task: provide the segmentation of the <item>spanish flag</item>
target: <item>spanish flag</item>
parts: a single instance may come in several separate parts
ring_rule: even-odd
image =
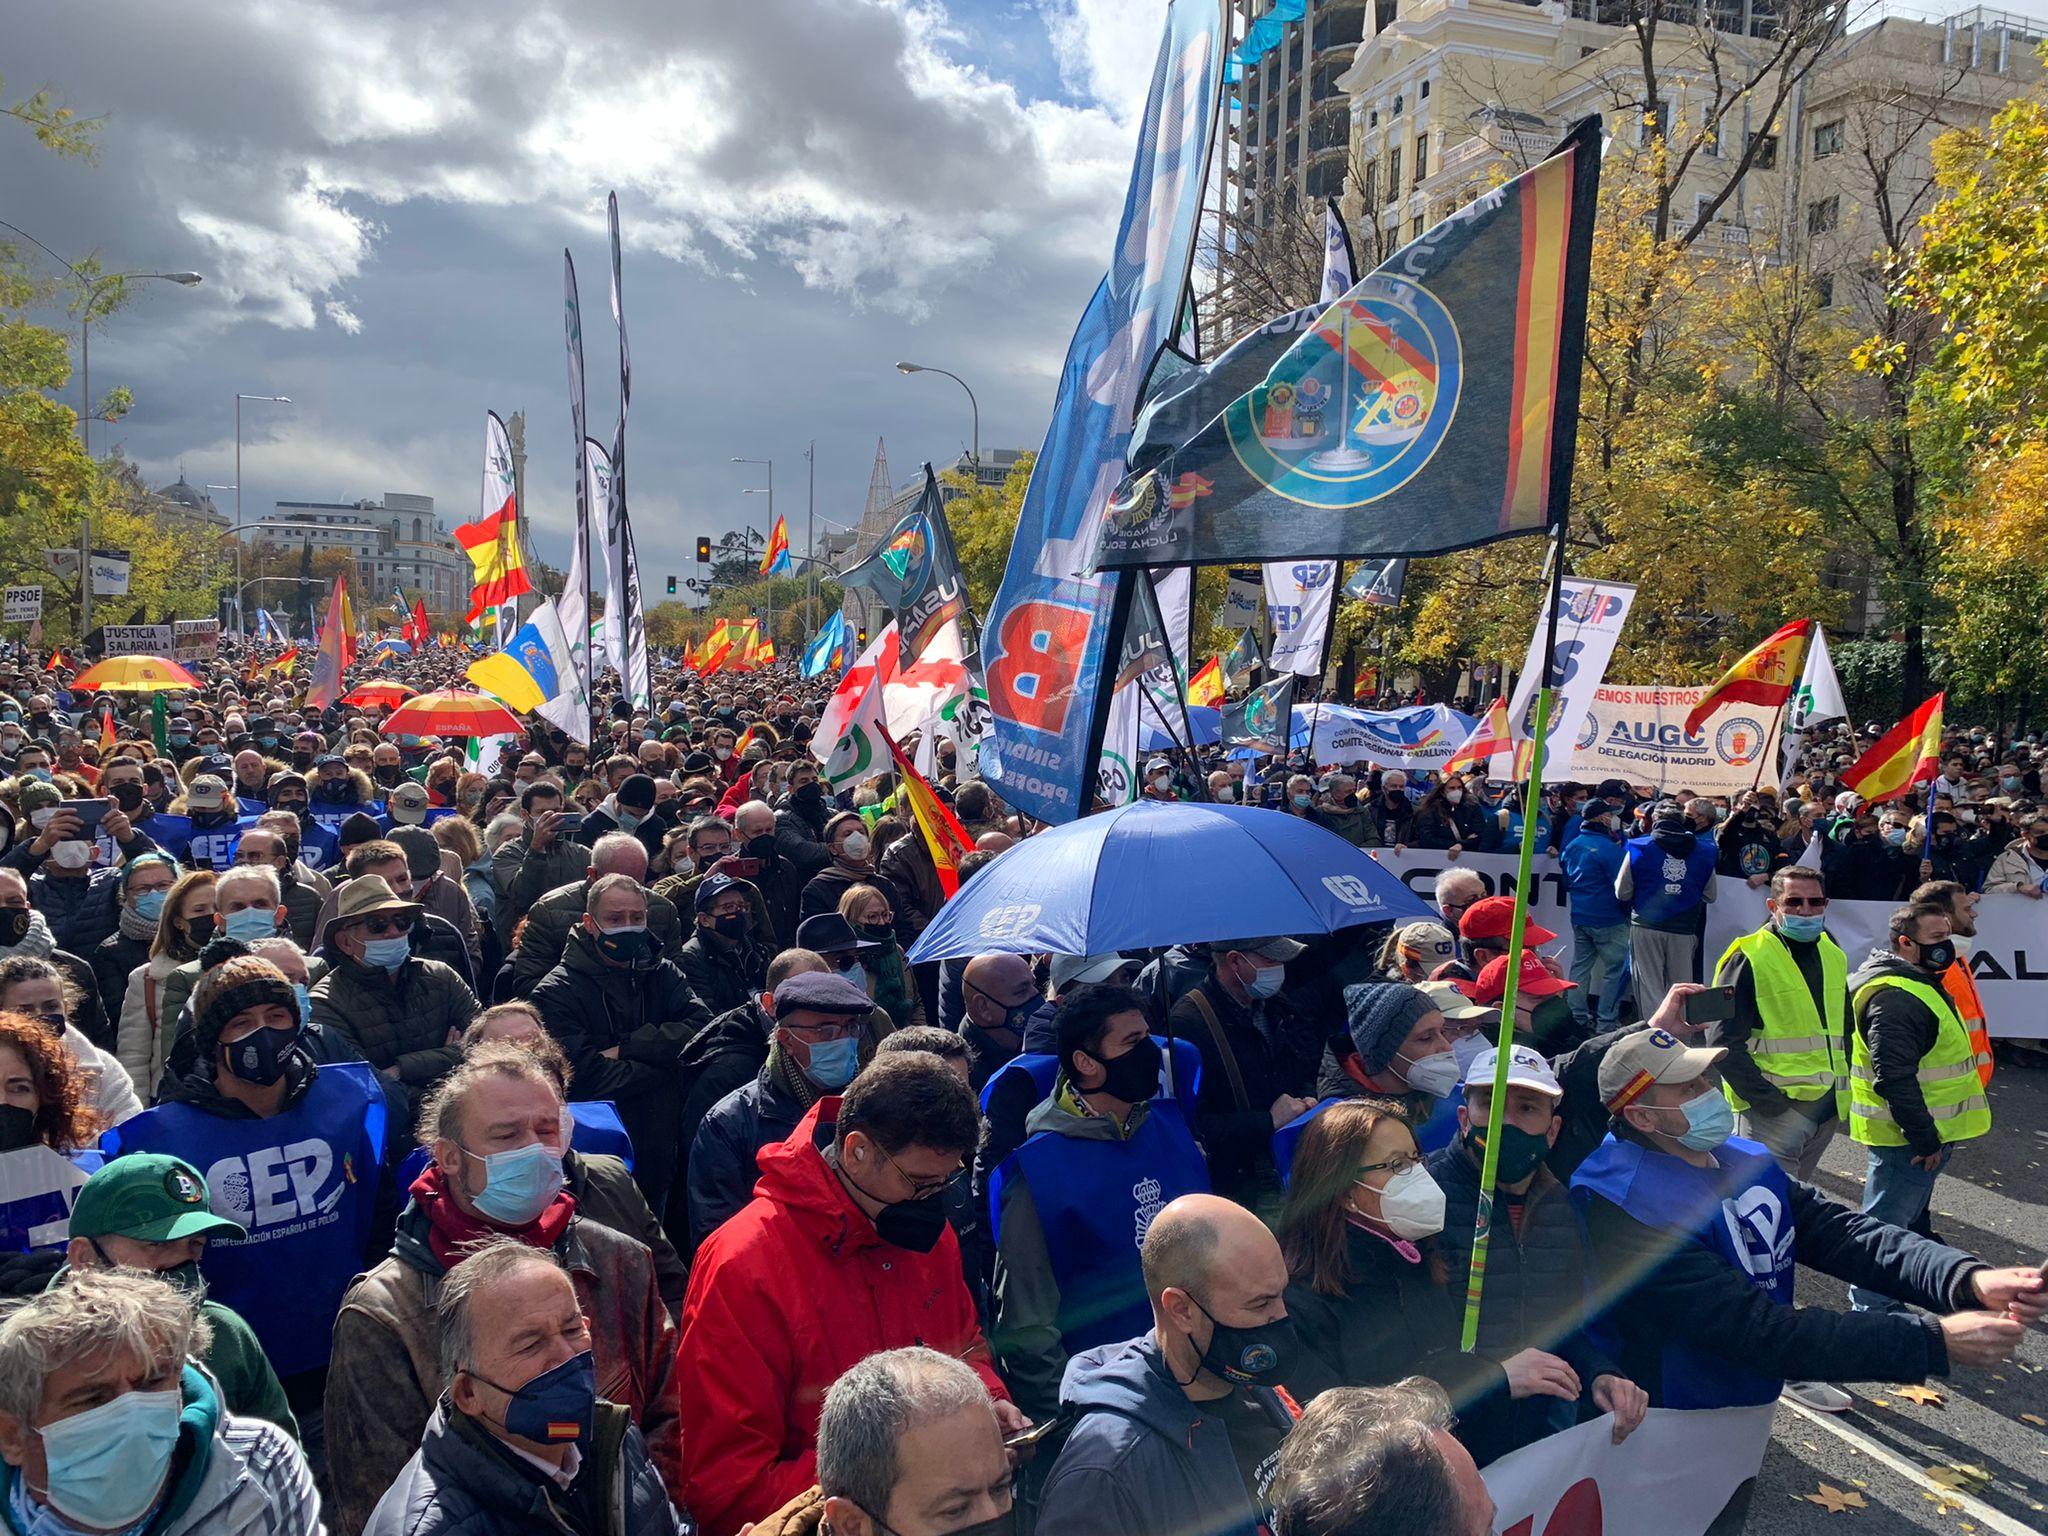
[[[1445,764],[1440,773],[1446,777],[1454,772],[1487,765],[1496,753],[1513,753],[1515,746],[1505,700],[1496,698],[1466,741]]]
[[[1875,742],[1840,779],[1844,787],[1872,804],[1901,797],[1912,785],[1937,778],[1945,698],[1945,692],[1936,694]]]
[[[722,619],[713,628],[695,654],[692,664],[700,676],[708,676],[725,662],[734,645],[734,627],[731,621]]]
[[[474,581],[468,617],[473,624],[487,607],[497,606],[532,590],[517,539],[516,502],[509,495],[501,507],[470,523],[459,525],[454,534],[474,566]]]
[[[1685,732],[1694,734],[1710,715],[1727,704],[1744,703],[1767,709],[1781,709],[1798,689],[1814,627],[1812,619],[1788,622],[1736,662],[1703,695],[1686,717]]]
[[[358,629],[352,605],[348,595],[344,576],[337,574],[330,607],[330,622],[338,615],[340,634],[341,661],[344,669],[355,661],[358,647]],[[321,639],[324,647],[326,636],[323,628]]]
[[[973,840],[929,783],[922,778],[894,740],[889,739],[890,751],[902,782],[901,795],[908,803],[931,856],[943,894],[950,899],[959,889],[959,863],[975,850]]]
[[[1188,701],[1191,705],[1212,706],[1221,704],[1225,695],[1221,658],[1212,655],[1195,673],[1190,680],[1187,692]]]

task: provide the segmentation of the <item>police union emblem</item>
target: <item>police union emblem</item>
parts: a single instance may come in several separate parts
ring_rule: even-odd
[[[1718,755],[1730,766],[1747,766],[1755,760],[1765,737],[1764,729],[1759,721],[1749,717],[1737,717],[1723,723],[1717,730],[1715,746]]]
[[[1393,493],[1422,470],[1439,447],[1455,415],[1462,377],[1461,342],[1451,314],[1431,292],[1412,283],[1394,281],[1368,296],[1346,296],[1323,313],[1310,332],[1284,355],[1264,382],[1228,407],[1224,419],[1234,453],[1247,471],[1273,491],[1301,504],[1334,510],[1363,506]]]

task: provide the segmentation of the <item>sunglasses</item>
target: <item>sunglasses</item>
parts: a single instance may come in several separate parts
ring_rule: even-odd
[[[409,934],[413,926],[413,919],[408,915],[374,915],[360,920],[359,925],[361,931],[368,937],[379,938]]]

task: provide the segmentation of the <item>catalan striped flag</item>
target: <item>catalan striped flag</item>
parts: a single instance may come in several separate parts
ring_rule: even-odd
[[[952,811],[918,772],[894,740],[890,738],[889,746],[901,783],[902,796],[907,801],[932,858],[942,891],[948,899],[959,890],[959,863],[974,851],[974,842]]]
[[[1732,665],[1702,696],[1685,718],[1685,731],[1692,734],[1717,710],[1729,704],[1742,703],[1766,709],[1783,709],[1801,683],[1807,650],[1815,628],[1813,620],[1798,620],[1783,625]]]
[[[1937,693],[1882,736],[1840,777],[1843,786],[1871,804],[1902,797],[1912,785],[1938,777],[1945,693]]]

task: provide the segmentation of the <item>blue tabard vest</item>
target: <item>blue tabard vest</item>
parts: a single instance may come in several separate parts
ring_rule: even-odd
[[[1705,838],[1698,838],[1692,851],[1682,860],[1656,844],[1652,837],[1633,838],[1625,845],[1633,879],[1632,911],[1636,924],[1653,927],[1679,922],[1699,905],[1707,882],[1714,877],[1718,856],[1715,846]]]
[[[1181,1039],[1159,1039],[1163,1050],[1170,1046],[1169,1057],[1176,1097],[1187,1117],[1192,1118],[1199,1098],[1202,1078],[1202,1061],[1199,1049],[1192,1041]],[[996,1082],[1007,1073],[1021,1073],[1030,1079],[1036,1091],[1035,1100],[1042,1100],[1053,1092],[1058,1070],[1058,1057],[1050,1053],[1026,1052],[1010,1059],[994,1072],[982,1090],[980,1107],[986,1115],[993,1097]],[[1162,1064],[1161,1087],[1166,1085],[1167,1066]]]
[[[64,1155],[39,1144],[0,1155],[0,1254],[17,1254],[37,1250],[62,1249],[67,1244],[69,1215],[84,1181],[104,1165],[104,1156],[96,1149],[80,1149]]]
[[[1075,1137],[1045,1130],[1032,1136],[994,1171],[990,1185],[998,1245],[1003,1191],[1010,1179],[1026,1179],[1045,1237],[1048,1255],[1061,1295],[1059,1322],[1068,1355],[1141,1334],[1151,1325],[1151,1311],[1141,1271],[1140,1246],[1153,1217],[1173,1198],[1211,1189],[1206,1163],[1176,1100],[1154,1098],[1135,1134],[1121,1142]]]
[[[176,1154],[199,1168],[206,1179],[213,1211],[248,1228],[244,1238],[212,1237],[200,1264],[210,1296],[247,1320],[280,1377],[326,1365],[333,1324],[348,1285],[364,1265],[380,1178],[386,1123],[385,1101],[373,1069],[365,1062],[320,1065],[316,1079],[297,1105],[271,1119],[224,1119],[182,1103],[161,1104],[105,1133],[101,1146],[109,1156],[142,1151]]]
[[[318,871],[337,863],[339,847],[336,832],[318,821],[301,821],[300,861],[309,869]]]
[[[193,828],[188,839],[188,851],[181,861],[196,869],[211,869],[219,874],[233,867],[236,847],[242,833],[254,824],[254,817],[245,817],[224,826],[204,829]]]
[[[189,818],[158,811],[137,825],[137,829],[147,834],[160,850],[182,863],[188,863],[189,847],[193,829]]]
[[[350,804],[344,804],[312,798],[309,802],[309,816],[312,821],[334,833],[352,816],[360,812],[369,816],[373,821],[381,819],[386,814],[386,804],[382,801],[366,801]]]
[[[1795,1235],[1786,1176],[1761,1144],[1732,1137],[1714,1152],[1720,1167],[1709,1171],[1610,1134],[1574,1173],[1570,1195],[1581,1216],[1593,1197],[1607,1200],[1644,1225],[1702,1245],[1781,1306],[1793,1304]],[[1779,1397],[1783,1379],[1754,1371],[1673,1337],[1662,1349],[1660,1404],[1673,1409],[1700,1409],[1770,1403]],[[1612,1313],[1598,1319],[1587,1329],[1596,1341],[1622,1359]]]
[[[605,1155],[619,1157],[630,1173],[634,1165],[632,1143],[612,1101],[577,1101],[573,1106],[572,1150],[582,1155]],[[411,1186],[425,1170],[431,1155],[426,1147],[414,1147],[402,1162],[398,1176],[398,1189],[402,1206]]]
[[[1420,1152],[1426,1156],[1450,1144],[1458,1133],[1458,1110],[1464,1102],[1463,1083],[1454,1086],[1450,1093],[1437,1101],[1429,1117],[1413,1131]],[[1331,1105],[1344,1102],[1343,1098],[1332,1097],[1320,1101],[1272,1133],[1271,1150],[1284,1188],[1290,1178],[1292,1158],[1298,1141],[1309,1122]]]

